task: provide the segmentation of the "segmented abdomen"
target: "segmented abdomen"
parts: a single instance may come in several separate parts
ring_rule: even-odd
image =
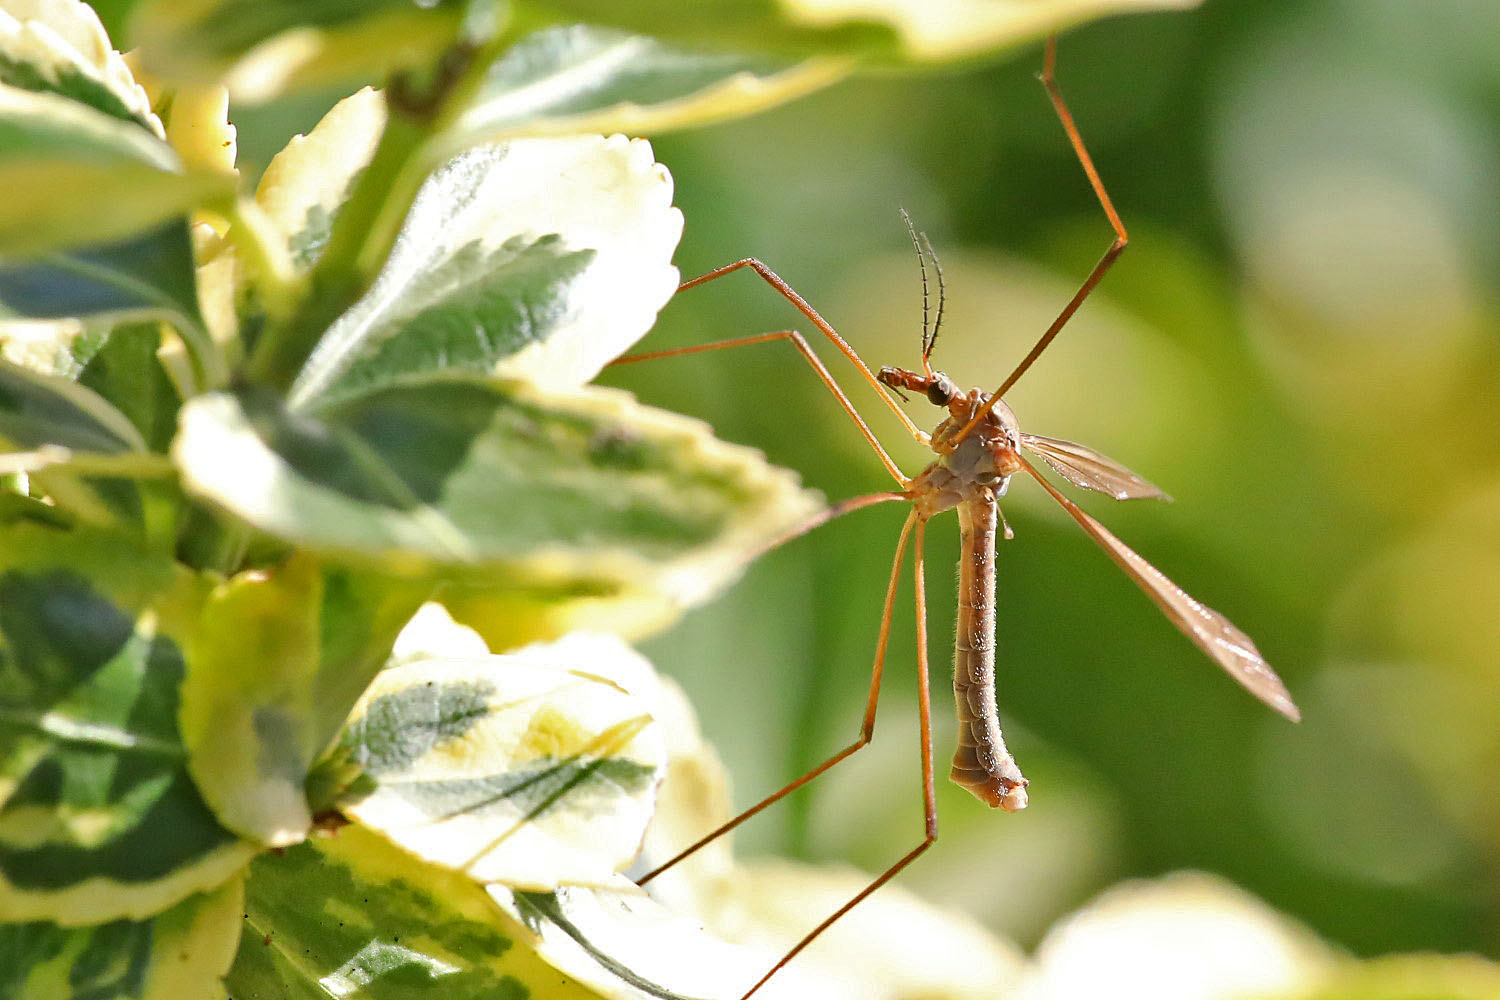
[[[1013,811],[1026,807],[1026,780],[1003,742],[996,702],[994,668],[995,549],[998,507],[995,499],[965,501],[958,506],[962,547],[959,566],[959,586],[954,668],[954,683],[958,725],[958,744],[950,774],[951,779],[989,805]]]

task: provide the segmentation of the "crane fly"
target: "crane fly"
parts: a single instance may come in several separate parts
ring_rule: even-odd
[[[1171,499],[1156,486],[1115,461],[1084,445],[1022,432],[1003,397],[1051,343],[1126,247],[1128,236],[1087,151],[1055,80],[1056,39],[1047,41],[1040,80],[1115,237],[1083,283],[1020,363],[994,392],[964,390],[930,363],[943,318],[945,291],[940,265],[928,239],[902,213],[920,262],[923,290],[923,324],[919,371],[887,366],[874,373],[825,319],[779,276],[757,259],[746,258],[682,283],[680,292],[749,267],[791,303],[847,359],[913,437],[937,455],[915,478],[904,475],[799,331],[787,330],[619,358],[616,365],[781,340],[791,343],[839,403],[901,488],[836,503],[776,544],[859,508],[899,499],[912,505],[899,535],[878,632],[870,690],[859,738],[838,753],[713,831],[637,881],[642,885],[855,753],[871,740],[900,571],[909,547],[914,562],[919,722],[925,831],[922,841],[800,940],[743,995],[748,998],[823,931],[928,849],[937,837],[923,571],[925,525],[935,515],[956,508],[961,532],[958,611],[955,633],[954,683],[959,737],[949,777],[986,804],[1012,813],[1028,806],[1027,781],[1003,741],[995,693],[995,549],[1000,533],[1011,536],[998,507],[1016,473],[1033,478],[1146,594],[1179,630],[1253,695],[1293,722],[1301,717],[1288,692],[1249,637],[1218,612],[1199,603],[1059,491],[1025,455],[1029,452],[1070,484],[1119,499]],[[920,430],[893,397],[917,392],[947,413],[931,434]],[[931,315],[927,263],[932,262],[938,291],[935,315]]]

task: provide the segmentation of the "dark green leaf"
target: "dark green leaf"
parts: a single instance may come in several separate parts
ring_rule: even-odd
[[[671,204],[671,181],[653,159],[648,145],[620,138],[578,137],[521,140],[470,149],[435,170],[416,197],[389,259],[368,293],[327,330],[297,379],[290,396],[294,408],[311,409],[358,392],[442,372],[489,373],[502,366],[545,386],[572,386],[586,381],[647,330],[676,287],[678,275],[669,261],[681,232],[681,215]]]
[[[788,56],[818,54],[847,55],[893,55],[899,48],[899,32],[883,19],[849,12],[824,18],[821,23],[799,20],[796,13],[771,0],[713,0],[703,3],[682,4],[667,0],[642,0],[624,5],[606,0],[549,0],[545,3],[526,3],[560,20],[585,22],[641,35],[704,44],[723,48],[776,53]]]
[[[186,219],[178,218],[159,227],[110,244],[99,244],[50,253],[22,262],[0,264],[0,303],[20,316],[31,318],[83,317],[103,313],[147,313],[180,325],[186,322],[202,327],[197,298],[193,253]]]
[[[248,859],[252,851],[217,823],[190,779],[178,727],[178,688],[185,674],[182,651],[163,625],[194,604],[192,585],[162,560],[119,540],[16,525],[6,528],[0,551],[0,759],[8,792],[0,808],[0,910],[9,917],[75,924],[150,915],[200,890],[219,884]]]
[[[100,523],[122,522],[139,527],[144,511],[136,483],[110,474],[88,475],[68,469],[70,462],[117,456],[116,471],[126,476],[146,469],[161,458],[148,455],[140,435],[128,419],[90,389],[66,378],[41,374],[0,361],[0,448],[35,455],[34,469],[37,486],[61,508]]]
[[[377,80],[394,69],[424,67],[456,39],[465,4],[447,0],[309,0],[209,0],[189,5],[171,0],[145,0],[137,5],[129,34],[153,73],[176,81],[229,84],[235,99],[258,101],[288,89]],[[234,72],[248,61],[254,59],[254,72],[239,76]],[[276,45],[295,31],[296,45]]]
[[[1111,13],[1192,6],[1197,0],[996,0],[865,0],[801,0],[795,4],[769,0],[712,0],[688,4],[665,0],[638,0],[629,4],[604,0],[544,0],[535,6],[550,16],[611,26],[642,34],[759,51],[860,56],[887,61],[918,62],[977,56],[1036,39],[1089,19]]]
[[[487,374],[501,361],[546,338],[569,319],[570,288],[596,255],[592,249],[569,250],[555,234],[529,241],[518,236],[487,252],[478,242],[470,243],[431,268],[416,273],[398,297],[399,306],[377,315],[358,335],[367,347],[363,353],[353,355],[336,379],[318,394],[319,403],[354,395],[408,377],[451,371]],[[330,330],[330,340],[341,336],[349,324],[339,323]]]
[[[238,574],[212,590],[187,643],[189,666],[179,714],[192,777],[222,823],[247,838],[277,847],[303,839],[313,821],[305,789],[313,761],[328,747],[364,687],[380,667],[398,630],[425,597],[425,588],[394,582],[375,573],[356,581],[340,568],[325,569],[311,558],[293,556],[273,567]]]
[[[614,996],[636,996],[638,992],[667,1000],[682,1000],[686,997],[739,997],[763,975],[771,958],[766,947],[737,947],[709,935],[695,919],[670,911],[622,876],[611,888],[562,887],[553,892],[514,892],[495,884],[490,891],[495,900],[536,935],[538,951],[560,969]],[[776,984],[788,996],[821,995],[796,982],[795,967]]]
[[[56,94],[0,87],[0,192],[0,254],[13,257],[38,255],[59,248],[121,239],[183,215],[196,206],[232,193],[235,181],[231,174],[185,171],[177,155],[162,139],[135,123],[123,121]]]
[[[14,450],[31,450],[52,444],[76,451],[106,454],[145,450],[145,444],[139,433],[127,418],[92,390],[62,377],[44,375],[0,361],[0,445]]]
[[[704,598],[761,548],[817,509],[791,476],[765,464],[759,453],[717,442],[700,423],[641,406],[619,391],[592,389],[546,395],[519,383],[446,378],[395,386],[328,407],[317,417],[285,411],[274,399],[254,394],[201,396],[186,404],[174,455],[187,488],[270,534],[324,553],[420,572],[558,587],[563,581],[621,584],[688,604]]]
[[[209,997],[222,988],[221,980],[233,959],[242,924],[243,880],[235,877],[214,891],[191,896],[173,907],[143,920],[113,920],[73,929],[46,922],[0,923],[0,996],[25,1000],[181,1000],[191,997]]]
[[[605,678],[623,661],[636,668],[640,657],[616,638],[598,636],[587,644],[551,643],[503,655],[478,654],[421,656],[383,670],[351,719],[340,743],[374,783],[373,792],[348,808],[348,815],[376,829],[417,856],[460,870],[476,880],[530,889],[550,889],[562,884],[609,884],[637,858],[665,765],[664,737],[645,702]]]
[[[556,893],[518,892],[514,894],[515,907],[530,924],[551,923],[577,944],[607,972],[647,995],[665,1000],[684,1000],[688,999],[633,972],[629,967],[594,944],[585,933],[572,922],[564,911]]]
[[[18,61],[4,53],[0,53],[0,83],[25,90],[52,92],[87,105],[114,117],[139,121],[117,94],[91,75],[72,69],[65,71],[55,80],[48,80],[33,65]]]
[[[464,144],[510,136],[591,132],[646,134],[748,114],[827,85],[844,75],[846,63],[827,61],[810,62],[668,46],[652,38],[585,25],[572,25],[544,30],[523,38],[490,67],[472,107],[461,116],[451,143]]]
[[[158,323],[123,324],[109,330],[103,343],[85,362],[78,378],[80,384],[95,391],[127,417],[143,437],[147,447],[154,452],[165,452],[176,430],[176,416],[181,400],[173,383],[163,368],[157,355],[162,332]]]
[[[387,121],[384,93],[365,88],[337,102],[308,134],[294,137],[271,160],[257,185],[255,197],[271,229],[284,240],[294,269],[300,274],[308,272],[319,260],[331,235],[335,219],[352,192],[358,178],[375,151]]]
[[[99,111],[111,117],[131,121],[149,129],[158,129],[143,90],[137,86],[121,55],[113,48],[93,8],[83,3],[54,2],[7,5],[0,13],[0,84],[21,90],[55,94]]]
[[[247,886],[245,934],[227,984],[233,997],[326,999],[330,996],[356,996],[373,1000],[413,1000],[440,995],[446,1000],[598,1000],[599,995],[541,960],[531,948],[531,936],[487,897],[483,888],[458,874],[418,860],[356,824],[342,829],[336,837],[318,839],[255,860]]]

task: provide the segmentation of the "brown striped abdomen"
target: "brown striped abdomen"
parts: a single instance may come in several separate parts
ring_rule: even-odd
[[[1004,745],[996,704],[994,666],[995,551],[998,507],[993,497],[962,502],[958,507],[961,530],[958,606],[955,643],[954,684],[958,724],[958,744],[950,774],[951,779],[991,806],[1014,812],[1027,806],[1025,787],[1028,783]]]

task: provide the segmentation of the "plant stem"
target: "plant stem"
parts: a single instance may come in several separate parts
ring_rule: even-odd
[[[364,242],[353,262],[368,284],[383,265],[421,185],[446,151],[445,139],[455,127],[460,116],[473,104],[494,61],[527,29],[514,14],[509,22],[480,46],[460,39],[446,54],[428,93],[414,95],[399,77],[386,92],[392,121],[403,115],[424,125],[420,140],[403,165],[402,171],[382,189],[377,213],[366,228]]]
[[[252,379],[285,392],[329,325],[364,293],[386,260],[416,196],[443,147],[442,138],[475,98],[492,63],[525,28],[514,19],[479,46],[461,37],[450,47],[426,92],[416,92],[405,75],[395,77],[387,89],[388,121],[369,164],[360,174],[351,193],[339,211],[326,247],[311,276],[311,291],[300,309],[284,323],[272,324],[260,338],[248,369]]]
[[[408,164],[427,138],[427,123],[398,113],[394,107],[369,165],[361,172],[350,196],[339,212],[327,245],[312,276],[310,293],[302,306],[285,324],[271,324],[257,343],[249,367],[251,379],[285,392],[329,324],[363,294],[370,278],[359,265],[373,228],[393,194]],[[416,195],[414,186],[406,202]]]
[[[297,274],[284,241],[273,231],[272,224],[263,209],[252,198],[238,197],[216,207],[230,223],[225,238],[233,245],[238,256],[254,277],[258,300],[272,321],[284,320],[292,315],[297,304],[305,295],[305,280]]]
[[[188,503],[178,529],[177,559],[196,570],[211,571],[227,576],[231,575],[240,567],[250,540],[250,528],[216,514],[207,507],[196,503]]]
[[[110,454],[77,451],[61,446],[48,444],[31,451],[0,453],[0,476],[24,475],[50,468],[60,468],[77,475],[148,479],[176,476],[176,468],[167,456],[141,452]]]

